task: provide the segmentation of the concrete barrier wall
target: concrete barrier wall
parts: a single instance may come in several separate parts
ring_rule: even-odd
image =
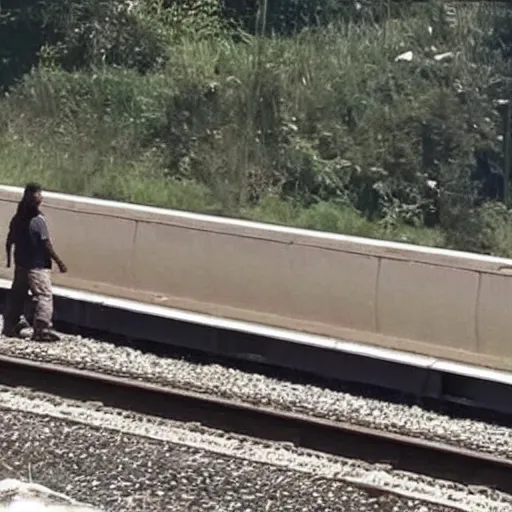
[[[512,343],[508,341],[512,326],[511,304],[512,298],[512,260],[300,230],[64,195],[47,193],[44,206],[57,250],[69,265],[69,275],[55,275],[55,281],[64,286],[216,315],[294,329],[504,369],[512,369]],[[8,223],[22,190],[0,186],[1,237],[5,237]],[[11,275],[3,271],[2,278]]]

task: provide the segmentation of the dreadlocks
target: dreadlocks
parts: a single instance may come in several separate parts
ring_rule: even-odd
[[[30,222],[30,220],[39,214],[39,206],[34,196],[39,192],[41,192],[42,188],[39,184],[35,183],[28,183],[25,187],[23,196],[18,205],[15,217],[17,221],[20,221],[24,223]]]

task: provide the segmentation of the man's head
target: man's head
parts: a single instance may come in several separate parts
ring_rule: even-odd
[[[28,183],[25,187],[24,193],[22,199],[18,204],[17,213],[17,217],[26,221],[28,221],[39,214],[39,207],[42,202],[42,187],[36,183]]]
[[[36,207],[39,207],[43,200],[42,193],[42,188],[39,184],[35,183],[29,183],[25,186],[23,198],[23,201]]]

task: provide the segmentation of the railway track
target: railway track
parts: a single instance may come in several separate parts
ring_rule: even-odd
[[[288,442],[300,447],[349,458],[385,464],[395,469],[413,472],[436,478],[489,487],[512,494],[512,461],[492,455],[439,443],[354,425],[315,418],[291,412],[278,411],[265,407],[237,402],[177,389],[171,389],[127,378],[101,374],[85,370],[5,356],[0,356],[0,385],[12,387],[24,387],[77,400],[100,402],[106,406],[178,421],[196,422],[208,427],[275,441]]]

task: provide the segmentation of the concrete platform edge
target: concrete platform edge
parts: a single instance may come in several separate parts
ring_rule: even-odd
[[[386,349],[260,325],[220,318],[68,289],[55,287],[56,320],[86,328],[94,329],[118,335],[202,351],[216,355],[251,361],[308,372],[318,376],[380,387],[413,395],[463,403],[504,413],[512,413],[512,373],[458,363],[415,354]],[[0,297],[3,304],[10,282],[0,279]]]

